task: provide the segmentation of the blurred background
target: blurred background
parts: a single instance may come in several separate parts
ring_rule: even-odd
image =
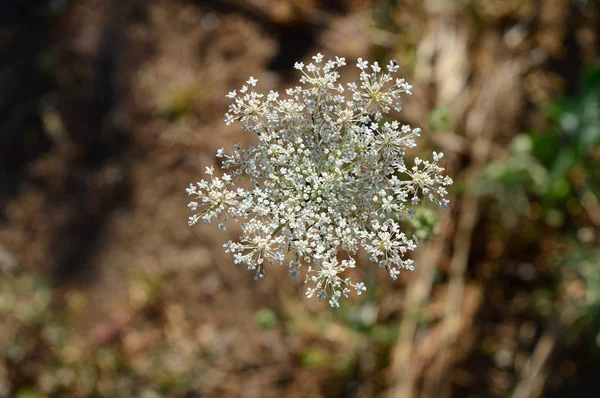
[[[423,0],[20,0],[0,2],[0,398],[60,397],[597,397],[600,368],[600,4],[593,0]],[[385,63],[395,58],[416,94],[404,100],[404,111],[391,117],[423,128],[423,138],[411,156],[443,150],[445,166],[454,180],[450,209],[440,212],[424,205],[407,227],[423,240],[415,255],[417,270],[394,282],[381,270],[363,260],[361,271],[369,293],[345,302],[339,311],[303,297],[303,285],[275,267],[257,284],[249,272],[237,268],[222,247],[236,232],[220,233],[211,225],[188,228],[185,186],[199,179],[205,166],[216,165],[215,150],[253,139],[223,122],[227,92],[237,88],[252,74],[265,92],[295,85],[294,61],[308,61],[316,52],[347,57],[350,66],[360,57]]]

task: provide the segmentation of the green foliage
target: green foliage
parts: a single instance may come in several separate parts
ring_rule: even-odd
[[[594,228],[589,226],[591,217],[587,217],[585,206],[586,197],[597,198],[600,193],[600,63],[588,68],[582,78],[578,97],[562,99],[551,105],[548,111],[549,127],[545,130],[519,135],[513,141],[508,156],[489,165],[478,187],[480,193],[494,198],[501,208],[523,214],[528,210],[531,219],[537,219],[531,210],[538,209],[543,221],[561,233],[552,240],[566,243],[564,252],[556,253],[557,289],[539,289],[533,293],[533,305],[538,314],[550,317],[555,310],[559,312],[562,324],[566,326],[571,336],[578,336],[585,330],[600,343],[600,249],[589,246],[594,240]],[[591,231],[591,235],[585,240],[581,231]],[[591,200],[596,207],[597,200]]]
[[[410,219],[410,224],[413,229],[414,227],[414,234],[420,239],[428,239],[438,234],[439,232],[439,218],[438,213],[430,207],[422,206],[415,207],[415,213],[412,219]]]
[[[277,315],[274,311],[268,308],[260,308],[255,314],[255,321],[259,328],[263,330],[267,330],[275,328],[279,322]]]
[[[447,131],[451,130],[453,124],[451,118],[450,109],[447,107],[439,107],[434,109],[430,112],[428,116],[429,120],[429,125],[432,132],[438,132]]]
[[[42,398],[58,396],[79,397],[119,397],[144,396],[143,391],[159,391],[161,396],[174,396],[184,390],[204,373],[199,347],[192,336],[183,334],[176,341],[185,343],[184,350],[174,344],[168,346],[143,332],[126,331],[117,322],[104,324],[90,332],[89,336],[78,333],[73,326],[88,308],[87,298],[79,291],[60,292],[52,289],[46,279],[30,272],[22,272],[0,274],[0,378],[9,371],[24,376],[16,383],[6,385],[9,390],[9,396]],[[153,282],[137,281],[131,291],[132,307],[128,311],[134,319],[152,329],[151,311],[158,311],[160,292],[153,290]],[[170,324],[167,328],[181,334],[184,328],[177,328],[178,324]],[[273,318],[265,317],[269,326]]]
[[[559,264],[565,275],[565,280],[570,286],[567,297],[567,309],[565,322],[569,322],[573,332],[577,334],[585,330],[589,331],[596,344],[600,347],[600,249],[595,248],[593,249],[584,249],[574,250],[566,257],[560,260]]]
[[[479,187],[479,193],[492,196],[504,208],[522,213],[526,210],[532,195],[542,195],[548,179],[548,172],[531,153],[532,147],[532,139],[527,135],[519,135],[513,141],[508,158],[492,162],[486,170]]]
[[[302,366],[307,368],[316,370],[329,368],[332,360],[328,351],[320,346],[312,346],[306,348],[301,351],[299,358],[300,362]]]
[[[166,102],[159,112],[163,117],[175,119],[183,118],[193,112],[195,105],[202,99],[202,90],[196,85],[191,85],[184,88],[176,88],[172,90],[171,95],[168,102]]]
[[[28,389],[20,391],[17,395],[17,398],[41,398],[42,396],[37,392],[33,390]]]
[[[532,132],[520,135],[514,139],[508,156],[489,165],[478,188],[480,194],[493,196],[503,208],[520,213],[524,213],[533,201],[541,205],[546,223],[559,228],[568,213],[578,213],[581,197],[588,192],[597,195],[600,191],[600,65],[596,65],[589,68],[583,76],[580,95],[575,98],[557,101],[549,109],[550,126],[546,131]]]

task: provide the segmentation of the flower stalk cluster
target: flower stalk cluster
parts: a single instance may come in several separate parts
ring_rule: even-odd
[[[340,299],[354,291],[359,294],[366,290],[365,285],[342,275],[348,268],[355,268],[357,251],[363,247],[371,260],[385,268],[394,280],[403,269],[414,270],[413,261],[407,258],[407,253],[417,248],[418,240],[403,233],[400,223],[405,216],[412,217],[414,207],[424,198],[442,207],[448,205],[446,186],[453,184],[439,163],[444,154],[434,152],[431,161],[415,158],[410,168],[405,162],[405,151],[415,147],[421,130],[393,121],[385,121],[383,116],[393,110],[401,111],[400,97],[413,89],[404,79],[394,78],[399,66],[393,61],[383,69],[377,62],[369,63],[359,58],[360,80],[345,86],[339,83],[339,68],[345,65],[344,57],[324,62],[322,54],[316,54],[311,64],[296,63],[295,68],[301,72],[300,85],[286,90],[286,98],[271,90],[266,96],[254,90],[257,80],[252,77],[240,89],[226,95],[233,101],[225,117],[225,124],[240,123],[244,130],[257,136],[259,143],[244,149],[237,143],[230,153],[221,148],[217,153],[226,172],[219,178],[212,167],[205,170],[209,178],[189,186],[187,193],[195,198],[188,205],[194,213],[189,219],[189,224],[218,220],[220,230],[226,230],[226,220],[241,221],[241,237],[224,245],[226,251],[232,253],[235,263],[245,265],[259,280],[265,276],[265,263],[285,264],[294,278],[305,270],[306,296],[328,301],[332,307],[338,307]],[[245,177],[249,179],[250,189],[236,187],[235,183]]]

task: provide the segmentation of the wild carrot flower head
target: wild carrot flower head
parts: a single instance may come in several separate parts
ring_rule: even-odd
[[[243,130],[258,136],[258,144],[244,149],[237,143],[232,151],[218,150],[217,155],[227,173],[220,177],[214,176],[213,168],[206,168],[207,179],[189,186],[187,193],[195,198],[188,205],[194,213],[189,219],[189,225],[218,220],[220,229],[225,230],[225,220],[241,221],[241,235],[238,241],[225,244],[225,250],[233,254],[234,264],[244,264],[259,279],[264,277],[266,262],[285,264],[294,278],[305,270],[306,295],[328,300],[331,307],[338,307],[340,298],[354,291],[359,295],[366,289],[364,284],[343,276],[344,271],[356,266],[355,256],[359,248],[364,248],[372,261],[385,268],[394,280],[402,269],[414,269],[413,262],[405,256],[419,245],[415,236],[409,237],[402,231],[401,222],[405,216],[411,217],[417,204],[424,198],[446,208],[446,186],[452,184],[452,179],[442,174],[444,169],[438,165],[444,154],[434,152],[431,160],[415,158],[411,167],[405,163],[405,151],[415,147],[421,130],[393,121],[384,121],[383,115],[393,110],[401,111],[401,95],[410,94],[412,87],[403,79],[394,77],[398,70],[397,63],[391,62],[385,67],[359,59],[356,65],[360,70],[359,82],[339,85],[339,68],[346,64],[343,57],[324,62],[322,54],[316,54],[310,64],[296,63],[294,67],[301,72],[300,85],[286,90],[284,99],[274,90],[265,95],[253,90],[258,81],[252,77],[238,90],[226,95],[233,101],[225,117],[225,124],[240,123]],[[251,189],[236,187],[234,183],[245,177],[249,179]],[[339,252],[347,253],[342,260]]]

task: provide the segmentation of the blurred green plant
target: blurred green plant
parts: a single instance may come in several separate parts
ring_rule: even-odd
[[[575,338],[583,333],[589,334],[600,347],[600,249],[598,245],[598,220],[600,209],[598,198],[600,191],[600,63],[591,66],[583,73],[578,97],[559,99],[548,108],[549,127],[543,131],[535,131],[520,135],[515,138],[506,157],[490,164],[478,186],[478,193],[494,198],[502,210],[509,210],[519,215],[528,214],[522,223],[542,221],[554,230],[551,239],[564,247],[553,252],[557,282],[552,288],[537,289],[533,294],[534,307],[539,315],[549,317],[557,314],[569,337]],[[518,232],[523,235],[523,229]]]
[[[531,208],[532,203],[540,206],[545,223],[553,227],[560,227],[569,216],[577,216],[583,212],[585,198],[599,195],[600,188],[600,64],[588,67],[583,76],[579,96],[560,100],[551,105],[548,112],[550,127],[544,131],[535,131],[517,136],[513,141],[508,156],[489,165],[478,187],[479,194],[492,196],[504,209],[508,209],[520,214]]]
[[[268,308],[262,308],[255,312],[255,321],[259,328],[263,330],[267,330],[275,328],[279,323],[277,315],[272,309]]]
[[[453,124],[451,117],[450,110],[448,107],[438,107],[431,110],[428,116],[430,129],[432,132],[436,132],[451,131]]]
[[[332,359],[330,353],[325,348],[315,345],[304,348],[301,352],[300,351],[299,360],[302,366],[311,369],[317,370],[321,369],[325,369],[332,365]]]
[[[424,205],[416,207],[414,216],[409,220],[411,226],[414,230],[414,235],[421,239],[428,239],[436,236],[439,232],[439,215],[430,207]]]
[[[150,333],[139,332],[119,324],[103,324],[88,336],[79,334],[73,326],[85,311],[88,305],[85,295],[75,290],[62,293],[52,288],[46,278],[31,272],[23,271],[12,273],[0,273],[0,388],[0,396],[45,398],[50,397],[118,397],[143,396],[142,392],[150,389],[162,392],[159,396],[172,396],[186,390],[203,372],[199,346],[194,345],[194,336],[180,335],[181,330],[172,330],[173,325],[166,325],[164,333],[173,333],[184,349],[175,344],[151,343],[158,329],[152,326],[152,308],[159,308],[158,297],[161,293],[152,291],[152,281],[137,281],[133,284],[129,312],[130,316],[145,325]],[[148,287],[143,293],[141,287]]]
[[[600,249],[596,247],[591,249],[576,247],[571,253],[557,262],[564,274],[563,288],[565,299],[562,322],[569,326],[570,338],[574,338],[581,333],[586,331],[595,344],[600,348]]]
[[[162,117],[168,118],[173,120],[182,118],[193,112],[196,105],[203,98],[203,90],[196,84],[195,84],[184,87],[174,87],[169,91],[170,95],[166,97],[165,103],[160,108],[158,112]]]

